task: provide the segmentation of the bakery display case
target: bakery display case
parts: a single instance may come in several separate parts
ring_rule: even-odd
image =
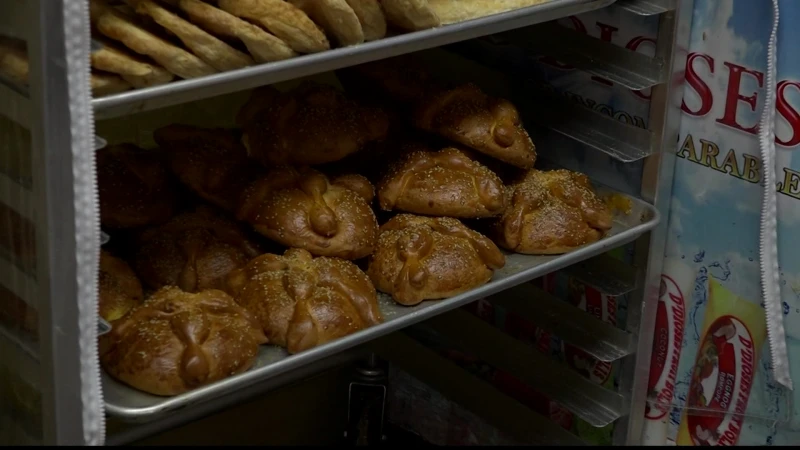
[[[638,444],[641,440],[670,193],[691,1],[621,0],[319,0],[85,0],[11,1],[0,3],[0,127],[4,146],[0,167],[0,394],[0,442],[7,444],[125,444],[174,428],[321,372],[375,357],[416,377],[522,442],[582,444],[582,438],[549,423],[550,419],[440,355],[425,336],[435,334],[531,385],[596,429],[615,425],[614,444]],[[476,316],[475,307],[487,302],[525,317],[615,370],[617,383],[593,383]],[[532,59],[546,60],[637,93],[648,91],[643,122],[575,102],[525,64]],[[592,10],[647,20],[657,31],[646,55],[563,25]],[[619,324],[562,301],[531,283],[564,272],[611,297],[627,296],[625,322]],[[106,420],[126,423],[124,431],[106,429]]]

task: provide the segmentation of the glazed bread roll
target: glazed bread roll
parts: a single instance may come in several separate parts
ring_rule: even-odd
[[[422,30],[439,26],[441,22],[429,5],[428,0],[381,0],[381,4],[384,10],[389,23],[394,26],[405,30],[412,31]]]
[[[612,213],[603,201],[596,195],[587,176],[580,173],[563,170],[541,171],[535,169],[530,171],[520,180],[508,187],[509,207],[500,219],[495,223],[493,236],[498,244],[502,247],[518,253],[533,254],[562,254],[581,246],[597,241],[612,227],[613,221]]]
[[[249,186],[244,195],[237,215],[238,219],[248,222],[262,235],[285,246],[305,249],[315,255],[337,257],[350,260],[362,258],[371,254],[376,240],[378,226],[376,217],[363,195],[371,191],[371,186],[365,178],[350,177],[344,180],[344,187],[333,183],[322,173],[309,168],[295,169],[287,165],[273,170]]]
[[[151,289],[158,289],[165,286],[176,286],[187,292],[197,292],[207,289],[224,288],[225,277],[233,270],[243,266],[251,259],[261,253],[258,244],[249,238],[239,225],[218,215],[208,207],[200,207],[195,210],[176,216],[166,224],[145,230],[138,237],[133,258],[133,266],[143,282]]]
[[[330,49],[330,44],[322,31],[302,10],[283,0],[218,0],[219,7],[231,14],[262,26],[289,45],[295,51],[299,53],[314,53]]]
[[[464,84],[453,89],[443,90],[419,104],[414,117],[414,124],[421,129],[434,133],[505,162],[521,168],[532,168],[536,159],[535,146],[521,123],[517,109],[508,100],[490,97],[473,84]]]
[[[133,19],[116,8],[111,7],[103,0],[90,0],[91,16],[92,25],[102,34],[109,38],[120,42],[130,49],[139,54],[148,56],[173,74],[185,79],[210,75],[217,72],[214,68],[193,54],[171,43],[147,30]]]
[[[101,338],[101,364],[112,377],[132,387],[151,394],[162,396],[177,395],[246,371],[255,363],[259,345],[266,342],[265,336],[252,316],[223,291],[207,290],[196,294],[186,293],[175,287],[165,287],[157,292],[144,303],[113,324],[112,330]]]
[[[176,206],[177,196],[170,180],[165,162],[156,151],[141,149],[132,144],[122,144],[104,148],[96,152],[96,162],[101,222],[104,227],[117,229],[138,227],[166,222],[172,216]]]
[[[149,0],[127,0],[135,9],[138,14],[148,16],[159,25],[180,39],[187,48],[209,65],[219,71],[226,71],[240,69],[254,64],[253,59],[248,55],[239,51],[165,8],[157,2]]]
[[[387,29],[387,25],[385,16],[378,0],[346,0],[348,4],[353,10],[359,19],[364,35],[365,41],[372,41],[385,37]]]
[[[173,124],[159,129],[154,132],[155,141],[167,155],[171,171],[176,175],[179,180],[193,192],[205,200],[229,212],[235,212],[242,192],[256,176],[259,171],[249,159],[238,135],[234,131],[222,129],[207,129],[186,125]]]
[[[143,302],[144,296],[141,284],[133,271],[126,262],[113,256],[105,250],[101,250],[100,257],[99,280],[99,313],[102,318],[109,322],[115,321],[121,318],[134,308],[138,306]]]
[[[335,37],[341,46],[349,46],[364,42],[364,33],[358,17],[353,9],[349,6],[347,1],[343,0],[287,0],[288,2],[302,10],[317,23],[321,25],[326,32]]]
[[[308,83],[288,93],[282,93],[271,87],[265,87],[255,90],[252,97],[239,113],[238,123],[243,126],[244,135],[242,140],[250,156],[258,160],[267,167],[285,164],[316,165],[334,162],[360,150],[370,142],[384,139],[388,133],[389,124],[387,115],[378,108],[365,107],[349,99],[341,92],[330,86]]]
[[[237,39],[244,43],[250,53],[256,61],[261,63],[282,60],[297,56],[297,54],[286,42],[255,25],[201,0],[174,0],[175,5],[185,12],[192,22],[210,32],[222,37]]]
[[[353,333],[383,321],[378,307],[376,291],[368,277],[351,262],[335,258],[320,257],[315,258],[305,250],[289,248],[283,256],[265,254],[253,260],[245,267],[231,273],[228,279],[228,289],[238,303],[250,311],[257,319],[271,344],[286,347],[289,353],[297,353]]]
[[[494,270],[504,267],[505,257],[488,238],[468,228],[454,218],[435,218],[402,214],[392,218],[381,227],[377,248],[370,259],[367,273],[377,289],[390,295],[399,303],[405,305],[415,305],[425,300],[441,299],[454,296],[482,285],[490,280]]]
[[[169,71],[155,64],[150,63],[139,57],[134,56],[126,51],[112,44],[110,40],[100,37],[94,37],[93,39],[98,48],[93,48],[91,55],[91,64],[94,69],[116,74],[136,88],[142,88],[169,83],[174,77]]]
[[[471,159],[466,152],[452,147],[434,151],[422,145],[413,145],[407,149],[407,153],[391,164],[388,172],[378,185],[379,206],[386,211],[397,210],[423,215],[471,218],[491,217],[501,214],[505,208],[505,188],[499,177],[480,163]]]

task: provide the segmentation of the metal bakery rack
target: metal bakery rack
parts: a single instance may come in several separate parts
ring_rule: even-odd
[[[7,0],[0,3],[0,34],[25,40],[31,65],[27,87],[0,79],[0,331],[0,435],[0,443],[83,444],[87,439],[84,429],[103,428],[102,418],[91,415],[92,399],[81,394],[87,375],[82,369],[81,332],[87,322],[81,310],[80,252],[101,246],[99,230],[85,233],[86,204],[80,202],[78,160],[112,138],[102,132],[144,111],[151,116],[186,104],[402,54],[425,51],[433,70],[464,76],[510,97],[520,108],[539,149],[566,147],[607,155],[609,163],[584,169],[602,192],[619,191],[622,163],[631,163],[640,181],[638,189],[622,193],[632,204],[629,214],[618,214],[607,238],[561,256],[509,255],[505,269],[497,271],[489,284],[449,299],[404,308],[381,295],[384,323],[291,357],[277,347],[263,346],[255,367],[245,373],[169,399],[141,393],[101,375],[106,415],[130,423],[122,432],[108,435],[108,443],[128,443],[235,404],[257,394],[374,352],[518,437],[541,443],[581,444],[580,440],[429,350],[402,331],[414,325],[429,328],[536,387],[595,427],[617,422],[616,443],[638,444],[641,437],[667,215],[670,201],[686,41],[692,12],[692,0],[549,0],[535,6],[432,29],[229,72],[91,99],[86,91],[74,88],[78,74],[67,61],[88,52],[88,33],[77,37],[87,26],[87,0]],[[489,35],[536,54],[552,56],[579,69],[634,89],[653,88],[647,129],[637,128],[584,108],[545,91],[522,73],[504,71],[488,58],[473,56],[473,39]],[[461,306],[486,297],[561,337],[601,361],[622,361],[623,372],[617,391],[595,385],[461,310]],[[555,20],[603,8],[614,8],[659,21],[654,57],[647,57],[557,25]],[[631,293],[626,330],[614,328],[526,283],[561,268],[611,294]],[[611,262],[602,254],[631,242],[636,250],[632,266]],[[24,384],[36,394],[30,397],[8,394],[21,392]],[[452,70],[446,64],[457,64],[464,70]]]

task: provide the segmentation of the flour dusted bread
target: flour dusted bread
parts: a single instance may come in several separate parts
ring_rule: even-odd
[[[262,63],[287,59],[298,55],[286,42],[256,25],[235,16],[215,6],[200,0],[175,0],[174,4],[182,9],[194,24],[218,36],[240,40],[245,45],[255,61]]]
[[[452,89],[444,89],[417,105],[414,122],[420,129],[434,133],[505,162],[521,168],[532,168],[536,159],[535,146],[521,123],[517,109],[507,100],[489,96],[474,84],[465,84]]]
[[[505,257],[493,242],[481,234],[469,229],[456,219],[424,217],[404,214],[392,218],[381,227],[377,247],[369,262],[367,273],[378,290],[389,294],[399,303],[405,305],[415,305],[424,300],[442,299],[454,296],[484,284],[490,280],[494,270],[504,267]]]
[[[104,148],[96,152],[96,160],[101,222],[104,227],[113,228],[130,228],[163,223],[171,217],[175,209],[177,197],[170,179],[165,162],[158,152],[139,148],[132,144],[123,144]]]
[[[233,15],[262,26],[284,41],[295,51],[299,53],[314,53],[330,49],[330,44],[322,30],[301,10],[295,6],[283,0],[218,0],[219,7]]]
[[[141,391],[160,396],[177,395],[246,371],[255,363],[259,345],[266,342],[265,336],[252,316],[223,291],[208,290],[195,294],[184,292],[175,287],[166,287],[157,292],[144,303],[113,324],[112,330],[101,338],[100,358],[103,367],[112,377]]]
[[[508,187],[509,207],[505,213],[495,224],[493,237],[500,246],[518,253],[533,254],[561,254],[576,248],[599,240],[612,226],[613,217],[608,207],[595,193],[587,176],[580,173],[563,170],[541,171],[533,169],[518,181]]]
[[[247,188],[237,214],[238,218],[251,224],[258,232],[272,240],[289,247],[301,248],[320,256],[330,256],[353,260],[362,258],[372,253],[377,233],[377,220],[371,208],[363,196],[365,187],[356,191],[334,184],[322,173],[309,168],[297,169],[284,165],[271,171]],[[359,184],[370,184],[364,179]],[[353,183],[352,178],[345,185]]]
[[[91,20],[94,27],[103,35],[121,43],[138,54],[148,56],[170,72],[182,78],[191,78],[200,77],[216,73],[214,68],[193,54],[171,43],[141,26],[135,19],[115,8],[111,7],[103,0],[90,0]]]
[[[470,158],[467,153],[459,149],[451,147],[435,151],[423,145],[412,144],[398,160],[390,164],[388,172],[378,185],[378,194],[380,207],[385,210],[396,210],[425,215],[465,218],[476,218],[496,216],[505,210],[505,188],[499,177],[480,163]]]
[[[258,160],[267,167],[283,164],[318,165],[336,161],[358,151],[370,142],[384,139],[387,135],[389,126],[388,117],[380,109],[363,106],[348,98],[340,91],[330,86],[308,83],[288,93],[281,93],[271,87],[265,87],[255,90],[250,100],[242,109],[237,119],[244,131],[243,142],[250,156]]]
[[[177,286],[188,292],[193,292],[224,287],[225,278],[232,270],[242,267],[251,259],[261,253],[258,244],[252,240],[238,224],[223,217],[208,207],[199,207],[195,210],[178,215],[165,224],[145,230],[137,238],[133,261],[134,268],[144,283],[151,289],[158,289],[165,286]]]
[[[227,211],[234,212],[237,208],[240,196],[249,183],[254,179],[258,171],[249,159],[237,133],[231,130],[221,129],[206,129],[187,125],[173,124],[154,131],[154,138],[168,158],[171,170],[181,182],[202,198]]]
[[[378,0],[346,0],[348,4],[353,10],[358,18],[364,33],[364,40],[369,41],[376,40],[385,37],[387,29],[387,25],[385,16]]]
[[[174,77],[169,71],[158,65],[147,61],[130,53],[115,45],[110,40],[100,37],[94,37],[93,41],[98,47],[91,50],[91,65],[95,69],[119,75],[123,79],[134,87],[142,88],[169,83]]]
[[[144,298],[143,290],[140,281],[127,263],[104,250],[101,250],[100,259],[98,290],[99,298],[99,315],[104,319],[110,322],[116,321],[124,316],[130,311],[141,304]]]
[[[428,0],[381,0],[381,4],[385,12],[388,21],[391,25],[405,30],[414,31],[432,28],[440,25],[441,22],[429,5]]]
[[[286,0],[305,12],[328,33],[336,38],[336,39],[341,46],[355,45],[364,41],[364,34],[358,17],[354,11],[345,0]]]
[[[282,256],[266,254],[253,260],[245,267],[232,273],[228,279],[228,289],[238,303],[250,311],[257,319],[271,344],[286,347],[290,353],[297,353],[353,333],[383,321],[378,307],[376,292],[368,277],[353,263],[336,258],[319,257],[315,258],[305,250],[290,249]]]

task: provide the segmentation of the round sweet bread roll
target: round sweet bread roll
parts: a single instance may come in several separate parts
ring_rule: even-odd
[[[338,179],[340,184],[333,183],[322,173],[310,168],[297,169],[283,165],[271,171],[248,187],[243,195],[237,214],[238,219],[249,223],[260,233],[270,239],[286,246],[305,249],[315,255],[337,257],[350,260],[360,259],[371,254],[376,241],[378,225],[374,213],[366,199],[371,193],[372,186],[364,177],[352,176]]]
[[[187,293],[176,287],[166,287],[153,294],[147,301],[113,324],[112,330],[101,338],[101,364],[110,375],[121,382],[148,393],[161,396],[177,395],[246,371],[254,364],[259,345],[267,342],[261,329],[250,313],[240,306],[225,292],[218,290],[206,290],[196,294]]]
[[[297,353],[353,333],[382,322],[382,314],[378,308],[376,291],[369,279],[355,264],[338,258],[314,257],[307,251],[300,249],[288,249],[283,256],[265,254],[253,260],[245,267],[232,272],[228,278],[228,292],[232,294],[238,303],[253,313],[262,327],[271,344],[286,347],[290,353]]]
[[[237,120],[244,132],[242,140],[250,155],[269,168],[279,164],[319,165],[337,161],[360,150],[368,143],[385,139],[389,130],[388,116],[379,108],[366,107],[350,99],[334,87],[318,84],[307,83],[290,92],[282,93],[270,87],[256,89],[251,98],[239,113]]]
[[[219,215],[208,207],[200,207],[195,210],[178,215],[165,224],[145,230],[137,237],[137,245],[133,258],[133,266],[144,284],[153,290],[166,286],[176,286],[187,292],[197,292],[207,289],[220,289],[224,287],[225,277],[232,271],[245,265],[248,261],[261,253],[258,244],[249,238],[239,225]]]
[[[425,300],[443,299],[454,296],[484,284],[490,280],[495,270],[505,266],[505,256],[490,239],[464,226],[458,219],[426,217],[402,214],[392,218],[381,227],[377,247],[370,259],[367,274],[379,291],[392,295],[395,301],[404,305],[415,305]]]
[[[178,196],[170,179],[165,163],[158,152],[142,149],[132,144],[122,144],[106,147],[96,152],[96,161],[100,206],[101,222],[104,227],[119,229],[145,226],[166,222],[173,214]]]
[[[514,252],[528,254],[562,254],[579,247],[599,240],[613,226],[613,217],[609,208],[595,192],[588,177],[583,174],[562,169],[558,170],[542,171],[533,169],[529,171],[518,181],[508,186],[509,207],[493,226],[493,235],[498,245]]]
[[[397,210],[424,215],[464,218],[479,218],[500,215],[505,209],[505,188],[500,178],[490,170],[478,162],[470,158],[467,153],[459,149],[451,147],[435,151],[421,145],[413,145],[406,148],[406,153],[391,165],[388,172],[378,185],[379,206],[386,211]]]
[[[99,276],[99,313],[102,318],[109,322],[115,321],[123,317],[131,310],[143,302],[144,295],[140,281],[127,263],[104,250],[101,250]]]

